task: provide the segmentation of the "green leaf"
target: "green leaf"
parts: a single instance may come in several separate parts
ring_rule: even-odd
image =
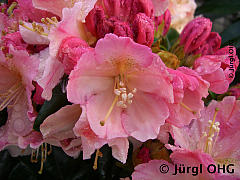
[[[179,36],[179,34],[175,29],[171,28],[170,28],[166,36],[168,40],[170,48],[172,47],[174,43],[178,40]]]
[[[198,7],[196,11],[196,15],[198,15],[202,14],[206,17],[213,19],[225,16],[229,14],[237,13],[239,11],[240,7],[240,1],[238,0],[208,0],[204,2],[203,5]]]
[[[47,117],[52,114],[56,112],[62,107],[70,104],[67,99],[66,93],[62,93],[62,90],[60,84],[53,89],[53,92],[52,97],[50,101],[45,101],[39,112],[38,116],[37,116],[35,121],[34,124],[33,129],[37,131],[41,130],[40,129],[40,126]]]

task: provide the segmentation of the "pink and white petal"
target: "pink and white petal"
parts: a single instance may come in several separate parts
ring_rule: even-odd
[[[85,27],[84,26],[83,22],[85,22],[85,19],[88,14],[93,8],[96,2],[96,0],[87,1],[87,0],[76,2],[73,8],[64,8],[62,14],[63,12],[63,16],[62,21],[60,21],[57,25],[57,27],[51,30],[49,37],[50,41],[51,41],[50,46],[50,52],[52,52],[52,54],[50,55],[56,56],[57,53],[62,40],[66,38],[67,37],[78,37],[90,43],[92,40],[92,36],[87,32]]]
[[[52,89],[57,85],[64,74],[64,69],[63,64],[62,64],[55,58],[49,56],[47,60],[46,59],[45,70],[42,77],[37,81],[38,83],[43,89],[42,97],[47,100],[50,100],[52,96]]]
[[[70,74],[67,88],[67,92],[68,100],[74,103],[79,104],[85,104],[88,99],[93,95],[106,90],[110,87],[114,88],[114,79],[110,76],[113,72],[114,74],[113,69],[106,68],[106,66],[101,65],[100,67],[98,66],[93,52],[91,51],[92,52],[88,52],[84,53],[78,63]]]
[[[36,8],[43,10],[45,10],[54,14],[59,15],[57,16],[62,17],[62,9],[66,7],[71,7],[72,5],[72,1],[68,0],[67,1],[65,0],[32,0],[33,6]]]
[[[87,103],[87,102],[92,96],[97,95],[102,92],[106,91],[110,87],[114,87],[114,81],[112,78],[108,77],[104,77],[86,76],[77,76],[78,72],[76,71],[71,73],[70,79],[68,83],[67,90],[67,94],[68,100],[74,103],[83,105]],[[113,94],[113,92],[109,92],[109,94]]]
[[[27,89],[32,90],[34,89],[34,86],[32,85],[32,81],[35,77],[37,75],[39,63],[36,57],[32,56],[28,56],[30,55],[26,52],[28,51],[20,50],[15,50],[13,46],[11,45],[9,49],[9,53],[13,55],[13,60],[10,62],[14,64],[14,65],[17,70],[21,75],[23,83]]]
[[[32,80],[37,81],[43,76],[45,68],[46,62],[46,61],[49,57],[50,56],[49,53],[49,48],[47,48],[34,55],[32,56],[35,56],[38,60],[39,63],[38,72],[34,79]]]
[[[114,138],[116,139],[109,140],[108,144],[112,149],[112,153],[113,157],[122,162],[123,164],[126,163],[128,153],[129,143],[128,139],[126,138]]]
[[[69,105],[65,106],[55,113],[47,117],[41,125],[40,128],[40,130],[42,134],[44,139],[54,137],[60,140],[61,140],[74,137],[73,130],[75,124],[79,118],[81,114],[81,110],[80,106],[76,104],[77,105]]]
[[[30,134],[24,137],[19,137],[18,140],[18,146],[23,149],[26,149],[29,144],[31,148],[35,149],[39,147],[43,142],[42,134],[41,133],[36,131],[32,131]]]
[[[169,0],[152,0],[153,5],[154,9],[154,16],[160,16],[164,14],[164,13],[167,9],[169,5]]]
[[[201,163],[203,167],[202,168],[203,172],[200,174],[199,174],[198,178],[203,179],[210,180],[214,178],[215,176],[215,174],[211,174],[207,171],[207,167],[211,164],[215,164],[215,163],[211,156],[208,154],[196,151],[197,152],[194,152],[186,150],[176,150],[178,151],[174,151],[170,156],[170,157],[174,164],[183,164],[186,166],[194,167],[195,166],[199,167]]]
[[[130,74],[129,75],[129,81],[128,85],[130,89],[138,88],[137,89],[137,90],[142,91],[146,93],[152,93],[167,100],[167,102],[173,102],[173,88],[170,82],[170,79],[166,75],[158,73],[159,72],[154,72],[154,68],[153,71],[147,70],[142,72],[138,72]]]
[[[34,123],[30,121],[28,113],[29,108],[29,104],[27,95],[25,91],[21,91],[23,92],[17,97],[16,103],[8,112],[8,116],[9,118],[7,123],[9,128],[8,131],[13,134],[17,136],[25,136],[29,134],[32,130],[33,124]]]
[[[109,61],[112,62],[118,62],[125,61],[128,59],[134,64],[132,65],[137,67],[135,68],[139,68],[146,67],[152,64],[154,57],[154,56],[150,48],[146,46],[135,43],[131,38],[127,37],[119,37],[113,34],[106,34],[104,38],[99,40],[95,48],[96,56],[99,62]]]
[[[134,96],[132,104],[130,104],[126,110],[126,112],[122,115],[123,121],[122,119],[123,126],[127,133],[131,136],[132,136],[138,140],[143,142],[149,139],[153,139],[157,138],[158,134],[159,134],[160,126],[164,124],[169,115],[169,110],[167,105],[164,100],[159,98],[156,96],[147,93],[141,92],[138,91]]]
[[[20,25],[19,28],[20,33],[24,41],[29,44],[49,44],[49,40],[47,35],[42,35],[36,32],[34,32]],[[36,24],[41,26],[44,27],[44,33],[48,34],[49,32],[50,31],[46,29],[48,28],[44,26],[46,25],[40,23],[36,23]],[[25,25],[31,29],[32,29],[32,24],[30,23],[24,22],[24,26]]]
[[[173,180],[178,178],[182,180],[186,180],[190,178],[188,177],[183,177],[186,175],[176,175],[178,176],[173,175],[174,173],[174,165],[164,160],[152,160],[147,163],[141,164],[135,167],[134,171],[132,175],[132,179],[135,180]],[[163,172],[168,169],[170,170],[166,173],[161,173],[160,169],[161,167],[162,172]]]
[[[114,101],[115,96],[113,92],[112,93],[112,89],[113,85],[106,90],[99,93],[91,97],[86,105],[87,115],[89,123],[91,128],[94,132],[97,135],[101,138],[111,139],[121,137],[127,137],[127,135],[123,128],[121,115],[122,113],[122,109],[118,107],[117,108],[116,104],[112,111],[104,126],[100,126],[100,121],[104,120],[110,108]]]

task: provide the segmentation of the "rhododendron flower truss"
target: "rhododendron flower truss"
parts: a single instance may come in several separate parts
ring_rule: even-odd
[[[165,66],[162,62],[159,57],[152,53],[148,47],[134,43],[130,38],[118,37],[112,34],[107,34],[105,38],[98,41],[94,50],[85,53],[80,59],[74,70],[70,73],[67,89],[67,95],[70,102],[86,106],[87,118],[91,128],[95,134],[102,138],[112,139],[113,138],[132,136],[141,141],[157,137],[160,127],[169,116],[169,112],[167,104],[173,102],[173,89],[170,83],[171,79],[167,71]]]
[[[180,147],[167,146],[173,150],[172,156],[175,154],[181,154],[185,151],[194,152],[198,152],[201,157],[205,156],[205,154],[209,154],[216,164],[223,164],[225,165],[234,164],[235,168],[235,173],[231,175],[239,178],[240,176],[239,169],[240,163],[238,138],[240,134],[239,133],[239,129],[240,127],[238,123],[239,121],[240,105],[240,101],[236,100],[234,96],[230,96],[224,98],[222,102],[218,102],[214,101],[206,108],[201,112],[201,118],[194,120],[188,127],[180,128],[173,127],[172,135],[175,140],[175,145],[180,146]]]
[[[34,118],[35,115],[33,110],[31,98],[31,92],[34,88],[32,81],[35,76],[37,72],[38,65],[38,61],[34,57],[30,57],[26,51],[22,50],[16,51],[11,45],[9,51],[10,52],[6,56],[0,51],[0,88],[0,112],[6,108],[7,108],[8,114],[8,119],[5,125],[0,128],[0,135],[1,133],[0,142],[0,149],[2,149],[6,146],[10,144],[17,144],[18,137],[26,136],[31,132]]]

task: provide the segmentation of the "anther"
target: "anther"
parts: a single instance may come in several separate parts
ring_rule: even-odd
[[[120,96],[121,93],[122,92],[117,89],[114,89],[114,93],[118,96]]]
[[[125,93],[124,92],[121,96],[123,101],[126,102],[127,100],[127,94]]]
[[[132,91],[132,93],[136,93],[137,91],[137,89],[135,87]]]
[[[184,103],[180,103],[185,109],[191,112],[193,112],[191,113],[195,115],[195,114],[198,112],[194,111],[186,105]]]
[[[134,98],[132,97],[135,96],[131,93],[128,93],[128,99]]]
[[[124,84],[121,80],[119,84],[121,87],[124,87]]]

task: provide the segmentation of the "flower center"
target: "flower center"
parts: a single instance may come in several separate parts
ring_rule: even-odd
[[[19,82],[15,84],[5,93],[0,94],[0,111],[1,111],[8,106],[9,107],[10,107],[16,104],[21,96],[24,90],[23,86],[22,86],[21,82]]]
[[[208,124],[206,131],[204,131],[202,136],[201,139],[201,140],[206,143],[205,144],[203,147],[205,153],[211,154],[214,147],[216,143],[220,130],[219,126],[220,124],[219,122],[215,122],[217,114],[219,110],[219,108],[216,108],[215,111],[214,115],[213,120],[209,120],[208,122],[209,126]],[[208,130],[208,134],[207,132]]]
[[[114,89],[113,91],[115,95],[115,97],[112,104],[107,112],[106,116],[105,116],[104,120],[100,121],[101,126],[104,126],[107,120],[111,114],[115,106],[115,105],[120,108],[125,109],[129,106],[128,105],[132,104],[133,99],[134,95],[137,91],[137,90],[135,87],[133,90],[129,90],[127,87],[126,83],[126,79],[123,75],[119,75],[119,77],[115,77]]]

